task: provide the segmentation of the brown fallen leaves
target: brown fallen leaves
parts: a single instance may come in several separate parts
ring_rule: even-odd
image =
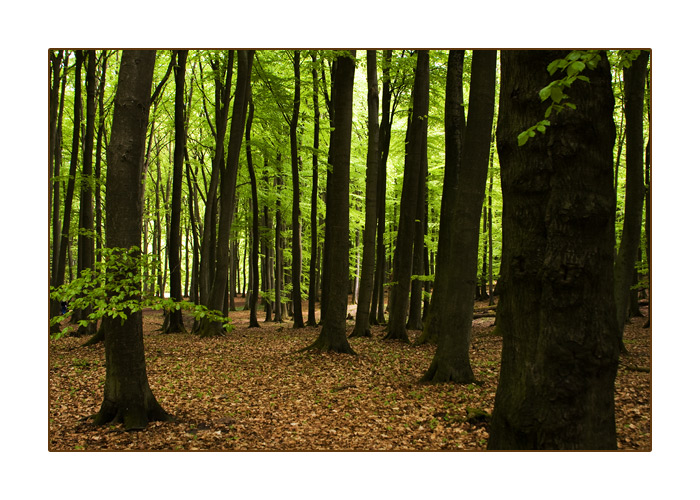
[[[492,411],[497,386],[501,338],[490,334],[494,318],[475,319],[471,356],[472,367],[481,385],[425,385],[418,382],[433,358],[434,346],[417,347],[383,340],[380,327],[373,328],[373,338],[352,339],[351,344],[359,356],[297,352],[312,343],[318,335],[318,328],[292,329],[290,324],[261,323],[261,328],[247,329],[247,312],[231,313],[238,327],[225,338],[202,340],[192,335],[163,335],[156,331],[162,320],[159,312],[144,313],[144,339],[150,386],[162,406],[179,420],[175,423],[154,422],[141,432],[125,432],[121,426],[95,427],[83,419],[100,409],[105,374],[103,345],[80,347],[85,339],[67,337],[50,343],[49,450],[377,450],[484,450],[488,439],[488,425],[476,410]],[[646,318],[637,318],[628,327],[625,337],[630,354],[622,359],[616,386],[618,443],[620,450],[650,450],[650,373],[637,370],[649,366],[650,331],[641,327]],[[420,332],[408,332],[412,341]]]

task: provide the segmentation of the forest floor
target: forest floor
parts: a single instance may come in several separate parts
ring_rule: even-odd
[[[473,414],[472,409],[492,412],[499,373],[501,338],[492,334],[494,318],[487,317],[474,320],[470,360],[480,385],[419,384],[435,353],[435,346],[415,346],[383,339],[382,327],[373,327],[371,338],[349,339],[358,356],[298,352],[318,338],[319,328],[292,329],[292,322],[264,323],[264,312],[257,313],[262,328],[248,329],[248,310],[229,313],[237,328],[225,337],[203,340],[191,334],[161,334],[162,312],[144,311],[144,339],[149,383],[160,404],[178,420],[171,423],[153,422],[144,431],[126,432],[121,425],[92,426],[85,418],[98,412],[102,399],[105,374],[103,345],[81,347],[87,338],[66,337],[49,342],[49,450],[265,450],[269,451],[382,450],[486,450],[489,424]],[[643,328],[646,317],[632,319],[625,329],[625,344],[630,353],[621,358],[616,385],[616,416],[619,450],[651,450],[651,330]],[[409,337],[413,343],[420,332],[410,330]],[[486,308],[486,302],[476,302],[476,310]],[[353,322],[348,320],[349,333]]]

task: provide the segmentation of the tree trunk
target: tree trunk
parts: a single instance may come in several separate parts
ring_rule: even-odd
[[[503,195],[503,253],[498,311],[499,330],[504,334],[500,376],[491,423],[488,448],[506,450],[563,449],[595,450],[616,448],[614,388],[619,352],[612,287],[613,277],[615,196],[613,189],[614,106],[609,65],[604,51],[596,69],[584,71],[591,83],[575,82],[567,92],[578,109],[566,110],[550,118],[551,124],[544,135],[537,135],[522,146],[517,145],[517,135],[542,117],[546,107],[538,92],[552,80],[546,68],[551,61],[566,57],[567,51],[502,51],[502,73],[497,136]]]
[[[418,51],[413,97],[413,113],[410,126],[404,174],[398,232],[394,257],[393,276],[389,309],[389,322],[385,339],[392,339],[409,342],[406,327],[406,317],[408,306],[410,289],[417,200],[420,181],[423,143],[427,138],[427,125],[429,90],[429,51]]]
[[[426,183],[427,183],[427,136],[423,142],[421,156],[421,170],[419,178],[418,193],[416,200],[416,204],[415,224],[413,243],[413,252],[412,275],[416,276],[425,275],[424,268],[425,232],[424,227],[426,222],[425,217]],[[419,278],[412,278],[410,287],[411,291],[408,320],[406,326],[407,330],[423,330],[422,313],[422,296],[424,281]]]
[[[177,50],[177,62],[174,73],[175,77],[175,146],[173,167],[172,195],[169,240],[168,245],[170,280],[170,298],[176,303],[182,302],[181,272],[181,248],[182,244],[181,223],[182,201],[182,184],[185,144],[186,138],[185,109],[185,81],[186,63],[188,54],[188,50]],[[168,312],[162,329],[164,333],[186,333],[181,309],[177,308]]]
[[[301,85],[300,74],[300,51],[295,49],[293,58],[295,80],[293,110],[290,127],[291,161],[293,189],[292,218],[292,293],[294,328],[304,328],[301,292],[301,278],[302,256],[300,214],[299,164],[297,130],[299,115]]]
[[[327,266],[323,269],[328,278],[327,298],[327,309],[319,337],[307,349],[355,354],[348,342],[346,330],[347,296],[347,280],[349,273],[349,186],[352,125],[353,82],[355,69],[354,58],[355,54],[353,50],[350,57],[343,55],[338,58],[336,74],[333,83],[334,131],[331,147],[333,154],[332,158],[333,180],[328,196],[326,231],[325,242],[333,258],[327,259]]]
[[[260,248],[258,195],[256,177],[252,156],[251,139],[251,131],[254,114],[254,105],[252,99],[252,94],[249,88],[249,111],[247,120],[245,133],[246,145],[246,157],[251,185],[252,221],[252,233],[250,259],[250,266],[251,268],[249,290],[250,288],[250,308],[249,327],[259,328],[260,327],[257,317],[257,307],[259,291],[259,246]]]
[[[320,114],[318,98],[318,73],[316,67],[316,54],[313,50],[311,54],[312,59],[313,97],[314,122],[312,164],[312,184],[311,207],[311,241],[309,273],[308,311],[307,326],[316,326],[316,286],[317,280],[316,265],[318,258],[318,207],[318,157],[320,126]]]
[[[350,337],[371,337],[370,326],[370,310],[374,279],[374,273],[377,218],[377,181],[379,153],[378,94],[376,51],[368,49],[367,54],[368,110],[368,140],[365,206],[365,219],[361,276],[355,326]]]
[[[435,314],[440,316],[442,329],[439,334],[436,353],[423,381],[469,383],[475,381],[469,358],[469,348],[478,265],[480,209],[483,205],[488,168],[495,99],[496,65],[496,50],[474,50],[472,59],[468,117],[462,144],[459,165],[445,165],[457,170],[455,195],[449,198],[455,204],[445,206],[447,211],[441,213],[441,218],[446,218],[450,227],[450,246],[444,249],[447,254],[440,264],[447,266],[448,271],[440,274],[444,282],[445,297]],[[456,64],[454,70],[461,71],[462,65]]]
[[[379,129],[379,156],[377,190],[377,225],[376,248],[376,266],[373,289],[372,305],[370,312],[370,324],[374,325],[387,323],[384,317],[384,288],[385,278],[386,248],[384,243],[386,201],[386,169],[390,144],[393,113],[391,109],[391,50],[383,51],[382,86],[382,117]]]
[[[106,247],[139,255],[142,208],[140,197],[132,195],[139,190],[141,164],[143,160],[145,137],[149,111],[149,99],[156,51],[132,51],[124,51],[119,74],[111,138],[108,153],[106,204]],[[117,423],[122,422],[127,430],[144,429],[149,421],[173,419],[155,399],[148,382],[144,349],[141,312],[127,314],[127,319],[123,321],[117,318],[104,317],[106,373],[103,402],[94,420],[94,424]],[[140,286],[136,293],[140,297]]]
[[[80,141],[81,105],[82,97],[81,68],[83,61],[83,51],[75,51],[76,62],[75,66],[74,123],[69,175],[65,193],[63,219],[61,227],[60,243],[58,257],[54,261],[54,267],[51,286],[57,288],[64,283],[69,241],[70,224],[77,166],[80,149]],[[60,312],[60,301],[51,301],[51,316],[58,316]]]
[[[50,271],[51,281],[51,286],[56,286],[58,269],[58,263],[61,250],[61,243],[62,239],[61,232],[60,203],[60,189],[61,183],[59,179],[61,171],[62,149],[62,126],[66,81],[67,79],[65,69],[60,80],[60,101],[57,95],[53,95],[53,99],[59,100],[56,103],[57,113],[55,131],[52,129],[53,142],[51,146],[51,154],[53,158],[53,176],[51,177],[52,191],[52,232],[51,267]],[[60,312],[60,301],[53,299],[50,303],[50,313],[52,317]],[[57,324],[50,328],[50,333],[57,333],[61,327]],[[54,82],[54,87],[58,88],[58,82]],[[67,67],[67,60],[63,65]],[[58,57],[52,63],[53,66]],[[60,71],[60,65],[56,71]],[[67,58],[67,52],[65,56]]]
[[[283,263],[282,234],[281,195],[281,187],[282,183],[281,178],[278,173],[275,177],[275,185],[277,189],[276,211],[275,218],[275,274],[274,278],[275,284],[275,293],[274,322],[283,322],[284,318],[283,311],[282,297],[283,289]]]
[[[225,298],[227,285],[228,265],[228,245],[233,217],[233,210],[239,162],[240,149],[244,134],[249,85],[252,65],[253,51],[238,50],[237,77],[229,142],[226,165],[221,172],[221,204],[216,251],[216,264],[214,280],[207,307],[225,314]],[[200,337],[207,337],[224,334],[222,324],[204,319],[200,325]]]
[[[644,92],[649,51],[642,51],[631,67],[624,69],[625,93],[626,147],[626,177],[625,212],[621,241],[614,267],[614,290],[618,336],[622,352],[626,352],[622,339],[629,308],[630,288],[633,283],[638,250],[641,237],[642,214],[645,195],[644,180],[644,145],[643,134]]]

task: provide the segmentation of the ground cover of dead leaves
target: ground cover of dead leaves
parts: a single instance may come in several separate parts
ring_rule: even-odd
[[[49,449],[53,451],[74,450],[232,450],[302,451],[341,450],[485,450],[488,437],[488,423],[471,413],[472,408],[492,412],[498,378],[501,338],[492,334],[493,318],[475,319],[470,357],[473,369],[481,385],[427,384],[418,383],[434,355],[435,346],[415,346],[382,339],[381,327],[374,327],[372,338],[349,340],[358,356],[297,352],[317,339],[319,328],[291,329],[292,323],[261,323],[261,328],[247,329],[248,311],[230,313],[238,327],[224,338],[202,340],[191,334],[166,335],[156,332],[162,321],[160,312],[144,313],[144,337],[148,375],[152,390],[163,407],[178,419],[173,423],[154,422],[141,432],[126,432],[121,425],[95,427],[84,419],[100,409],[105,374],[103,345],[80,347],[86,339],[66,337],[49,343]],[[616,385],[618,448],[625,450],[651,450],[650,372],[643,371],[650,366],[650,329],[641,328],[647,318],[635,318],[626,330],[626,345],[631,354],[622,358]],[[420,332],[408,332],[412,342]]]

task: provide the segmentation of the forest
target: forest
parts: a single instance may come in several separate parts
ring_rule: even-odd
[[[207,450],[226,451],[651,450],[651,52],[647,50],[410,50],[218,50],[52,49],[48,51],[49,136],[48,173],[49,450]]]

